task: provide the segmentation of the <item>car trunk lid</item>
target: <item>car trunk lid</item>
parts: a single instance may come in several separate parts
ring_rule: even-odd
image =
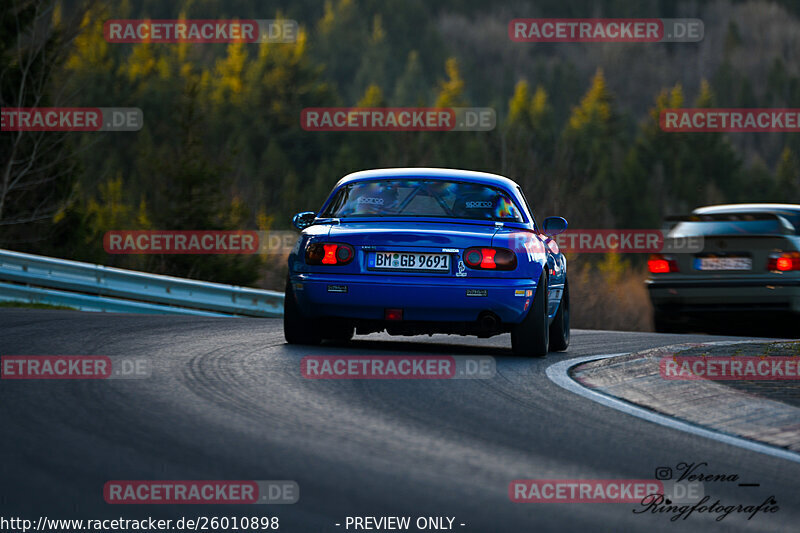
[[[678,266],[680,273],[712,278],[723,278],[736,277],[749,274],[762,274],[768,272],[768,263],[771,256],[787,251],[794,251],[795,247],[788,237],[777,235],[716,235],[704,237],[703,250],[695,253],[683,253],[671,254]]]
[[[430,269],[421,271],[401,268],[389,271],[375,268],[375,254],[392,252],[401,254],[405,252],[420,254],[446,254],[449,258],[447,271],[433,272],[438,275],[456,275],[459,270],[459,262],[464,249],[474,246],[491,246],[493,237],[498,228],[494,225],[462,223],[422,222],[416,220],[412,222],[390,222],[386,221],[368,222],[346,222],[332,225],[327,241],[347,243],[356,249],[356,261],[359,271],[364,273],[383,274],[389,272],[393,275],[431,275]]]

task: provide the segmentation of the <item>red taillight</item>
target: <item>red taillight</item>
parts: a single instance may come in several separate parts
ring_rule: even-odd
[[[467,265],[474,268],[479,268],[482,260],[482,253],[480,249],[471,249],[464,254],[464,259]]]
[[[800,270],[800,253],[796,252],[789,253],[783,253],[771,255],[768,260],[767,269],[770,271],[780,271],[778,272],[795,271]]]
[[[470,268],[477,269],[502,270],[514,270],[517,266],[517,261],[516,254],[511,250],[504,248],[475,247],[465,250],[463,255],[464,261]]]
[[[464,261],[468,267],[483,270],[514,270],[517,266],[517,254],[506,248],[467,248],[464,252]]]
[[[496,269],[497,266],[494,259],[496,254],[496,250],[490,249],[482,249],[482,258],[480,263],[480,267],[486,269]]]
[[[310,244],[306,249],[305,257],[306,259],[306,263],[312,265],[320,265],[324,256],[324,248],[319,244]]]
[[[403,319],[403,309],[394,309],[388,308],[390,309],[385,309],[385,320],[390,321],[399,321]]]
[[[333,265],[337,264],[336,250],[337,252],[338,245],[334,244],[324,244],[324,256],[322,260],[322,264]]]
[[[336,256],[337,264],[345,264],[349,262],[353,258],[354,252],[353,248],[348,245],[337,245]]]
[[[350,263],[354,256],[354,249],[349,244],[335,243],[311,243],[306,250],[306,263],[312,265],[342,265]]]
[[[648,268],[651,273],[667,273],[670,271],[669,262],[663,259],[652,259],[648,261]]]
[[[651,273],[656,274],[678,272],[679,270],[677,263],[674,259],[658,254],[650,255],[648,262],[648,268]]]

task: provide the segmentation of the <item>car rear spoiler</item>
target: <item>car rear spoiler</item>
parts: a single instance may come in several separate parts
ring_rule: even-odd
[[[786,218],[777,213],[767,212],[732,212],[730,213],[717,213],[676,215],[665,217],[665,222],[676,224],[680,222],[702,222],[725,221],[743,221],[776,220],[783,228],[783,233],[792,235],[797,233],[797,228]]]
[[[689,221],[693,222],[716,221],[742,221],[765,220],[785,220],[787,219],[776,213],[764,212],[736,212],[732,213],[718,213],[698,214],[676,215],[665,217],[664,221],[677,222]]]

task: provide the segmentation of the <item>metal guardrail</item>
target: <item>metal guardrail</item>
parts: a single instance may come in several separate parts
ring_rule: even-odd
[[[170,314],[187,314],[209,316],[231,316],[282,317],[284,295],[279,292],[191,280],[28,254],[0,249],[0,282],[0,300],[17,301],[63,305],[94,311]]]

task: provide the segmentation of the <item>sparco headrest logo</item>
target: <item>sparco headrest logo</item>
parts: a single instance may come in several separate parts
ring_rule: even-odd
[[[360,197],[356,200],[358,204],[363,204],[384,205],[384,199],[379,197]]]

